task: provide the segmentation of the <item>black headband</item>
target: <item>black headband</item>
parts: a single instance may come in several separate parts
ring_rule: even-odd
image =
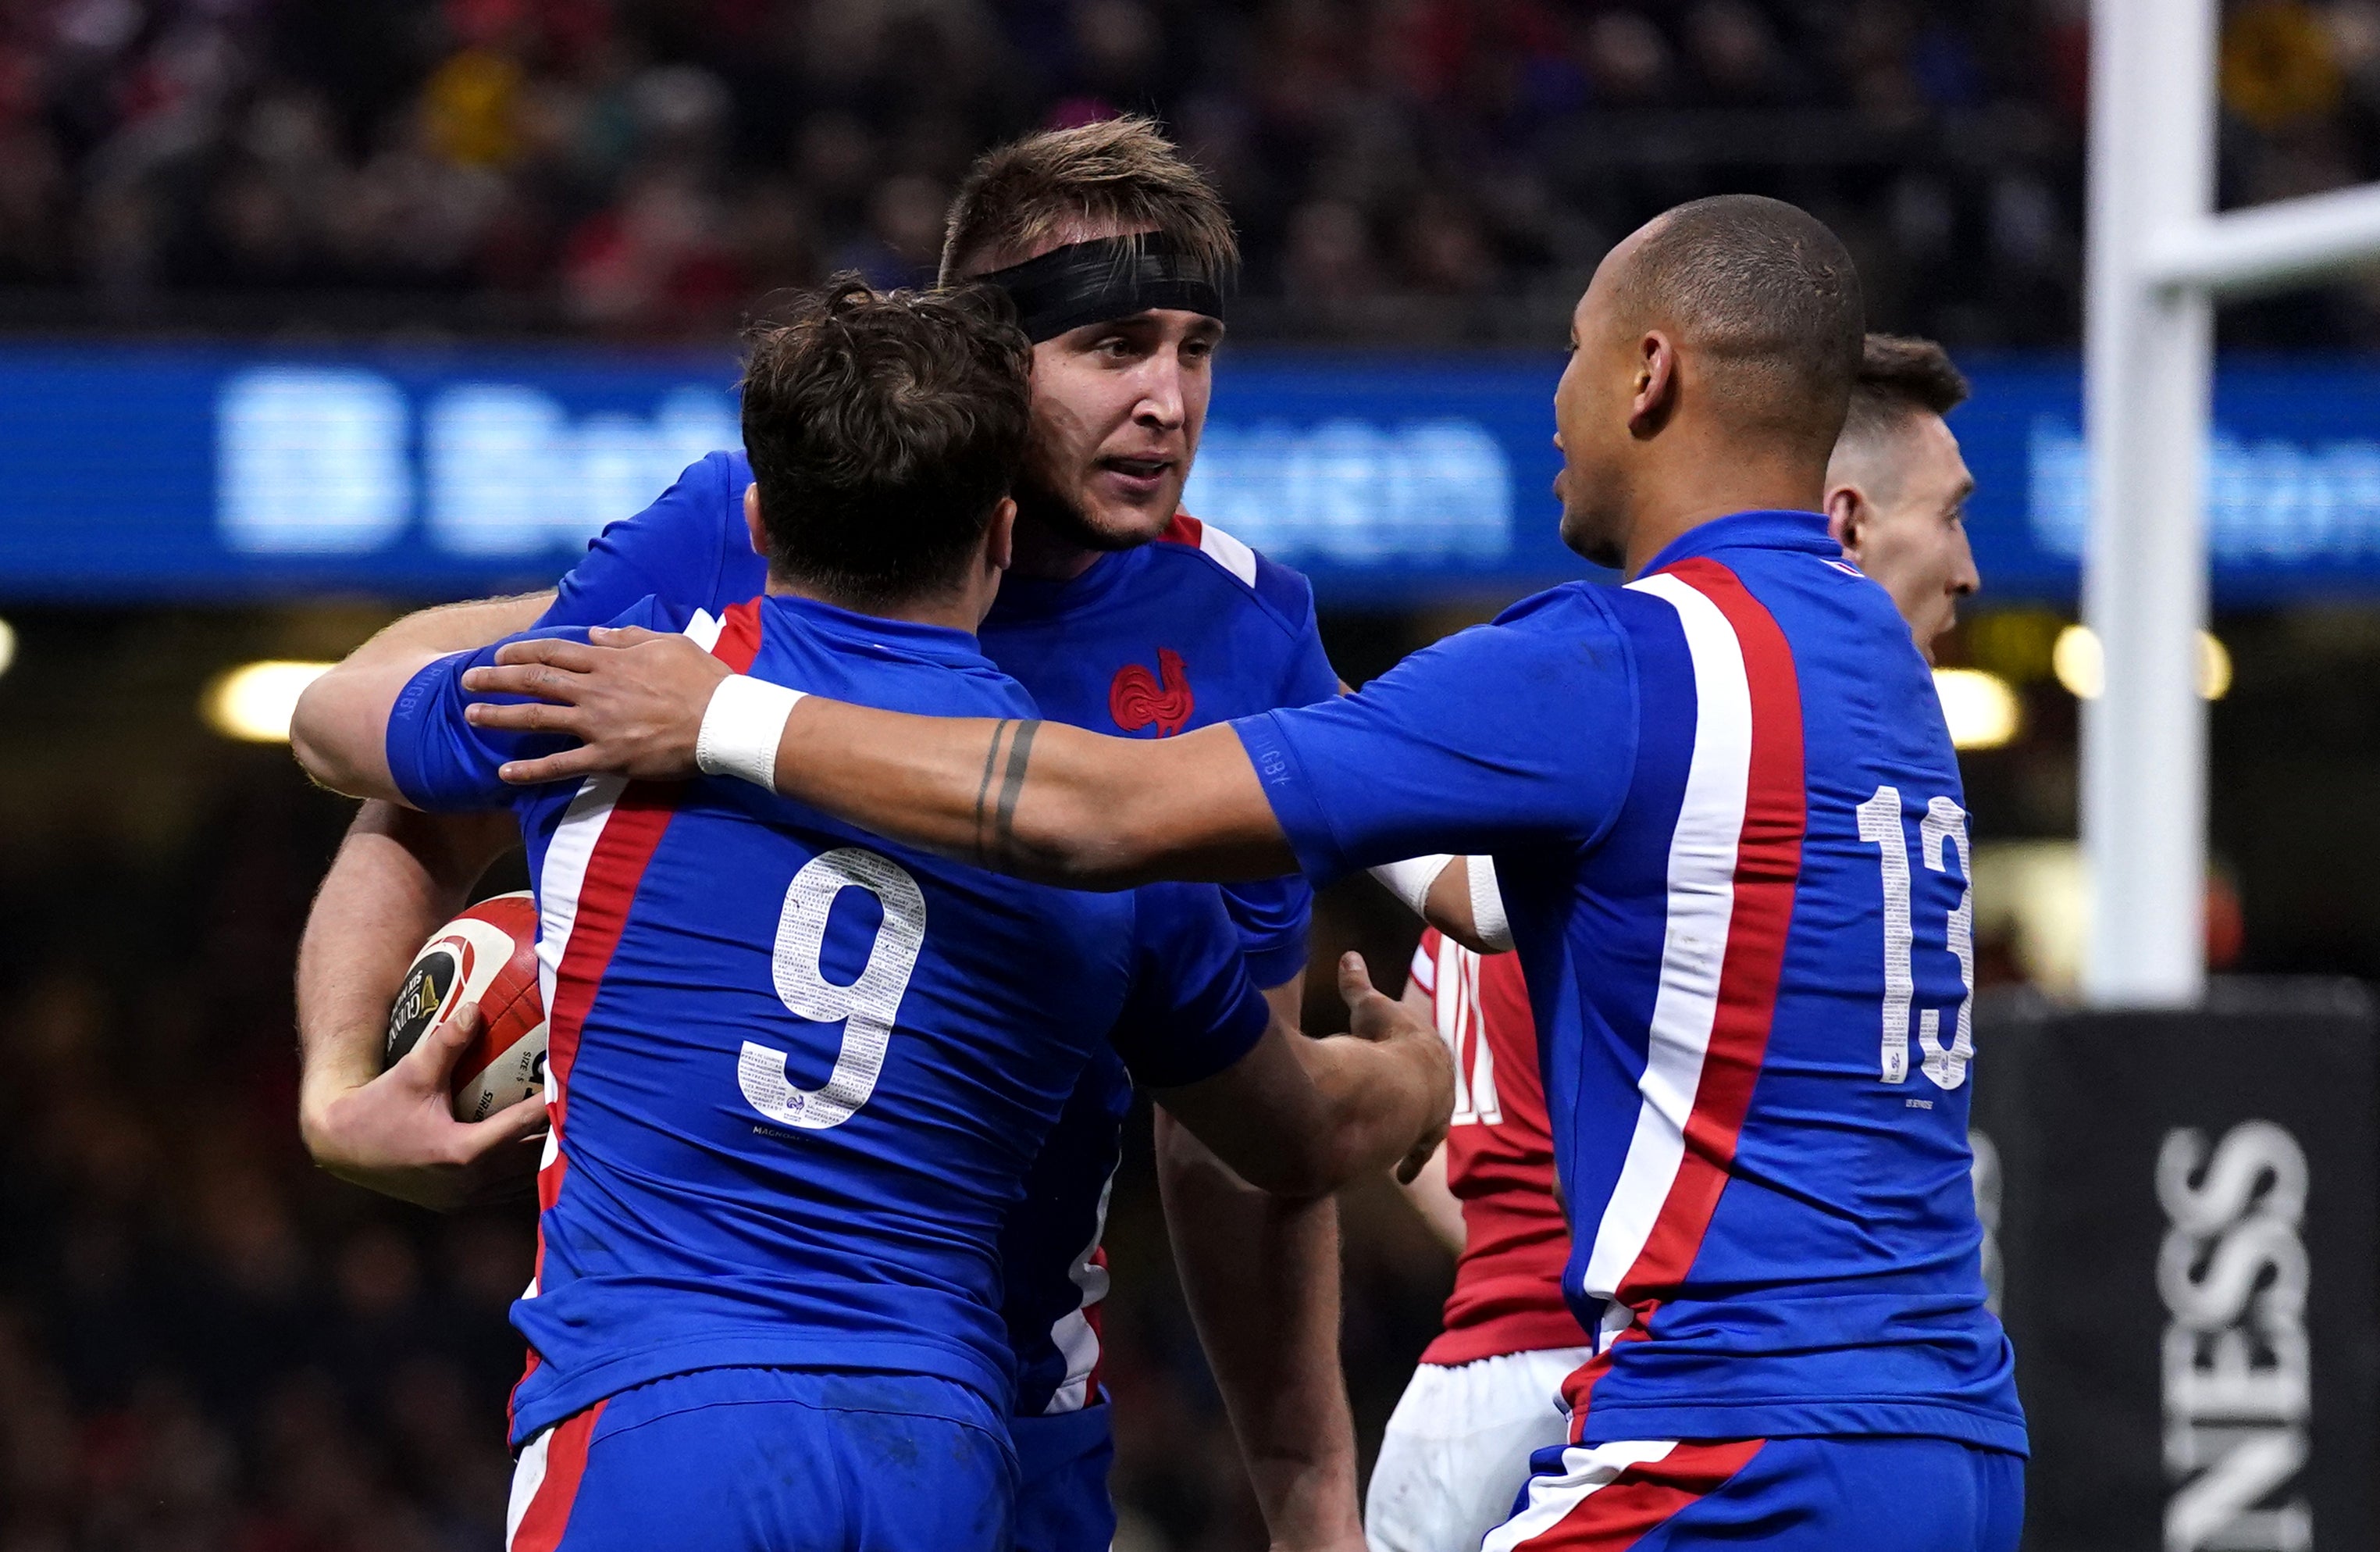
[[[1038,343],[1086,324],[1127,317],[1150,309],[1182,310],[1219,318],[1223,313],[1223,288],[1196,261],[1160,233],[1112,237],[1064,245],[1020,264],[970,277],[1006,292],[1015,306],[1020,324],[1031,341]]]

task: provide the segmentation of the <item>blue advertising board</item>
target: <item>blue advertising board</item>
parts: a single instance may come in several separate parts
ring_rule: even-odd
[[[204,600],[358,591],[400,597],[452,596],[550,582],[601,524],[637,511],[698,456],[736,440],[733,361],[721,355],[524,348],[387,351],[79,346],[0,348],[0,597]],[[1543,356],[1323,356],[1242,351],[1225,358],[1187,507],[1314,578],[1326,602],[1505,596],[1588,571],[1557,540],[1550,397],[1560,361]],[[2380,594],[2380,365],[2248,360],[2224,364],[2209,471],[2217,599],[2240,604],[2320,593]],[[2070,358],[1970,361],[1976,397],[1952,418],[1979,482],[1969,524],[1990,592],[2001,597],[2070,598],[2076,590],[2087,491],[2077,364]]]

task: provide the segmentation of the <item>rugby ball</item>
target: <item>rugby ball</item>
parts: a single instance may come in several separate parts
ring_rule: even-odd
[[[548,1033],[536,951],[539,918],[531,895],[524,891],[493,896],[468,908],[431,938],[412,959],[391,1012],[383,1064],[392,1066],[469,1002],[478,1001],[486,1022],[459,1058],[453,1076],[454,1114],[464,1122],[480,1119],[543,1090]]]

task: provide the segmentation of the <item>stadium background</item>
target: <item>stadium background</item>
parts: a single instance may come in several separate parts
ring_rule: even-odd
[[[884,283],[927,275],[949,185],[978,147],[1017,130],[1135,107],[1157,111],[1219,177],[1249,247],[1216,414],[1300,414],[1298,396],[1368,377],[1382,436],[1474,380],[1490,398],[1549,390],[1565,312],[1607,243],[1675,200],[1730,189],[1791,197],[1834,223],[1861,259],[1875,324],[1943,338],[1986,390],[1955,423],[1977,447],[1987,596],[1945,657],[2005,685],[2017,719],[1966,764],[1977,833],[2000,849],[1984,893],[1986,980],[2058,989],[2075,817],[2071,555],[2058,550],[2056,438],[2073,417],[2086,31],[2079,0],[1713,0],[1666,6],[1493,0],[6,0],[0,12],[0,1549],[190,1547],[285,1552],[495,1546],[505,1475],[498,1407],[518,1361],[503,1312],[528,1275],[520,1212],[432,1218],[327,1180],[297,1148],[288,981],[298,928],[349,805],[306,788],[279,746],[225,738],[200,706],[239,664],[334,657],[407,605],[552,575],[566,550],[454,549],[409,527],[386,551],[242,546],[236,513],[286,509],[226,482],[185,498],[140,483],[191,373],[214,391],[259,366],[391,373],[413,402],[449,380],[533,379],[581,421],[602,409],[601,373],[728,383],[735,323],[767,290],[852,266]],[[2380,746],[2380,556],[2371,440],[2380,437],[2380,281],[2225,310],[2230,507],[2217,495],[2217,622],[2230,680],[2215,719],[2217,964],[2236,970],[2380,974],[2380,924],[2358,860],[2376,850],[2367,775]],[[1144,1155],[1117,1192],[1108,1327],[1128,1547],[1261,1546],[1216,1399],[1177,1299]],[[2263,0],[2227,8],[2222,197],[2240,205],[2380,177],[2380,4]],[[1524,591],[1551,514],[1522,425],[1487,416],[1510,469],[1510,551],[1339,512],[1340,548],[1307,535],[1334,661],[1353,681]],[[1367,1451],[1435,1318],[1448,1264],[1384,1187],[1348,1198],[1347,1366]],[[1394,984],[1415,929],[1361,880],[1326,897],[1316,955],[1357,943]],[[2285,485],[2303,524],[2225,544],[2222,513],[2266,511]]]

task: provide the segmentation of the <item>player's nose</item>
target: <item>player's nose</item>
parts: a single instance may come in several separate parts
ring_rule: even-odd
[[[1175,385],[1163,388],[1153,387],[1143,395],[1135,408],[1135,419],[1141,423],[1160,430],[1172,431],[1183,426],[1186,419],[1183,399]]]
[[[1153,356],[1142,373],[1141,396],[1135,407],[1135,417],[1143,423],[1172,431],[1187,421],[1182,365],[1172,352],[1165,351]]]
[[[1968,597],[1979,593],[1982,584],[1979,569],[1973,558],[1970,543],[1962,532],[1959,536],[1949,586],[1950,593],[1957,597]]]

